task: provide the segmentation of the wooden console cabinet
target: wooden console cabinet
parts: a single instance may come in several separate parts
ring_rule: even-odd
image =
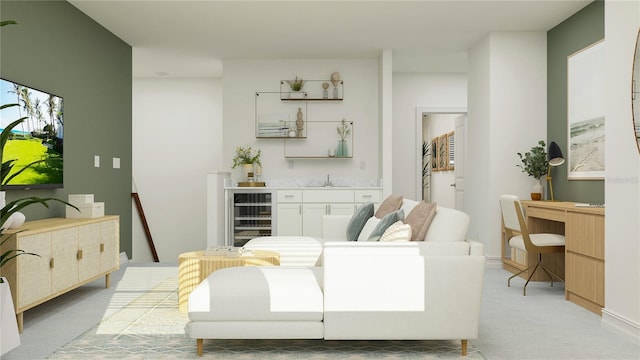
[[[0,274],[8,279],[10,286],[18,322],[19,332],[23,330],[23,312],[33,307],[105,275],[105,287],[110,287],[110,273],[119,269],[119,216],[105,216],[100,218],[82,219],[54,218],[24,222],[23,227],[6,231],[1,237],[9,239],[0,247],[0,252],[12,249],[19,249],[40,255],[39,257],[26,255],[16,257],[0,269]]]

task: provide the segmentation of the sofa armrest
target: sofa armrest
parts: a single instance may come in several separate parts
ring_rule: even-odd
[[[346,240],[346,229],[351,217],[350,215],[324,215],[322,218],[322,239],[342,240]]]
[[[469,244],[470,248],[469,255],[478,256],[482,256],[484,255],[483,250],[483,243],[481,243],[477,241],[470,240],[466,240]]]

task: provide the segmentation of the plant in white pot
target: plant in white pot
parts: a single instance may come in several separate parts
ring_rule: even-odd
[[[294,99],[303,99],[306,95],[306,93],[302,92],[301,91],[305,83],[305,80],[301,79],[300,79],[296,76],[294,80],[286,80],[290,87],[291,91],[289,94],[289,98]]]
[[[257,166],[261,167],[261,150],[254,151],[250,145],[246,145],[237,147],[233,161],[232,170],[238,167],[242,167],[243,172],[241,177],[243,181],[247,181],[248,174],[256,171],[255,167]]]
[[[522,163],[517,165],[519,167],[530,176],[534,177],[536,179],[531,194],[532,200],[538,200],[542,199],[542,194],[543,188],[541,178],[547,174],[548,163],[546,150],[545,149],[545,142],[541,139],[536,146],[532,147],[530,151],[523,154],[518,152],[517,154],[520,158]]]

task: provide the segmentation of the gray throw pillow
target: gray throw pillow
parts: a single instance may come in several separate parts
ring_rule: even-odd
[[[358,208],[350,220],[347,226],[347,231],[346,236],[348,241],[356,241],[359,235],[368,219],[372,217],[374,213],[374,204],[371,202],[362,205]]]
[[[389,227],[393,224],[398,221],[404,221],[404,209],[399,209],[388,214],[383,217],[373,230],[369,236],[368,241],[379,241],[380,238]]]

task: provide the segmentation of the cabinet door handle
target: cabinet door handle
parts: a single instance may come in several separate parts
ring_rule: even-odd
[[[77,260],[81,260],[83,257],[83,250],[79,249],[77,252]]]
[[[288,198],[289,199],[295,197],[292,195],[284,195],[284,198]]]
[[[302,205],[299,205],[299,214],[302,215]]]
[[[373,196],[371,195],[367,195],[365,194],[361,196],[364,198],[370,198]]]
[[[105,247],[104,243],[101,243],[100,246],[100,251],[101,253],[105,251]]]
[[[53,269],[55,266],[55,259],[53,258],[50,259],[50,265],[49,263],[50,269]]]

